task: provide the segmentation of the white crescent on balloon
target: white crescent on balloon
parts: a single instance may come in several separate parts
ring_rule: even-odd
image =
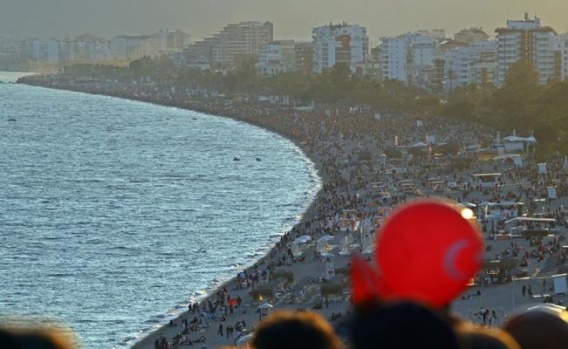
[[[456,261],[458,257],[460,252],[465,249],[469,246],[471,242],[466,239],[462,239],[453,243],[448,249],[444,257],[444,268],[448,276],[456,280],[464,280],[470,277],[464,273],[457,268]]]

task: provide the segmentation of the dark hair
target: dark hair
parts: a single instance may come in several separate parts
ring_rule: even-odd
[[[278,311],[271,315],[260,324],[255,332],[252,346],[256,349],[338,349],[342,348],[342,344],[329,323],[323,316],[317,313],[309,311],[298,312],[288,311]]]
[[[350,338],[353,348],[358,349],[391,348],[422,348],[455,349],[460,348],[458,339],[453,327],[447,318],[424,306],[409,302],[394,303],[378,305],[373,309],[358,310],[353,318],[350,334]]]
[[[76,342],[73,333],[67,329],[56,327],[31,327],[27,328],[15,327],[5,327],[0,329],[0,349],[72,349],[76,347]]]
[[[567,348],[568,342],[568,323],[559,316],[538,310],[531,310],[511,317],[503,326],[504,330],[511,334],[514,339],[520,344],[523,349],[538,349],[547,348],[545,349]]]

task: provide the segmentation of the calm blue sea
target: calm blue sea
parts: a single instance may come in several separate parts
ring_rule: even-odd
[[[0,316],[11,320],[49,318],[70,326],[77,334],[84,348],[128,348],[138,339],[183,311],[190,300],[201,296],[265,254],[283,232],[291,228],[312,201],[320,185],[314,166],[295,145],[280,136],[243,123],[200,113],[113,98],[11,84],[0,84]],[[0,82],[9,79],[0,73]]]

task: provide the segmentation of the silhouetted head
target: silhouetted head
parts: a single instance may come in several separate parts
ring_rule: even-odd
[[[564,349],[568,347],[568,323],[559,316],[540,310],[530,310],[512,317],[503,325],[503,329],[509,333],[520,344],[523,349]]]
[[[278,311],[274,313],[262,322],[255,331],[252,347],[256,349],[337,349],[342,348],[342,343],[327,320],[320,314],[313,312]]]
[[[12,333],[9,331],[4,329],[0,329],[0,348],[13,349],[20,349],[21,347],[17,340],[16,336]]]
[[[460,349],[457,335],[448,319],[440,314],[424,306],[408,302],[377,305],[374,309],[358,309],[355,314],[351,325],[350,338],[354,349],[399,348],[421,348]]]
[[[0,329],[0,348],[5,349],[74,349],[76,341],[74,335],[70,330],[57,326],[49,326],[43,327],[34,325],[29,327],[14,326]]]

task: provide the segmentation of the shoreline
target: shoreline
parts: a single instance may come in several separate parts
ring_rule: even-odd
[[[173,107],[220,117],[228,118],[240,122],[244,122],[248,124],[279,135],[294,144],[313,165],[316,171],[318,184],[318,193],[314,195],[310,203],[304,211],[300,213],[301,217],[296,225],[300,224],[314,218],[316,202],[320,199],[323,186],[327,177],[320,172],[321,163],[318,157],[314,156],[304,144],[296,139],[292,138],[287,134],[277,129],[270,128],[262,124],[244,120],[240,118],[228,115],[224,115],[218,112],[205,108],[181,106],[179,104],[161,103],[151,99],[138,98],[131,96],[113,93],[97,93],[89,92],[79,89],[70,89],[16,82],[18,83],[36,87],[41,87],[83,93],[112,97],[153,104],[168,107]],[[129,347],[132,349],[139,349],[153,346],[156,339],[164,334],[168,328],[168,324],[161,324],[159,328],[151,331],[140,338]],[[206,302],[215,297],[215,292],[226,287],[233,288],[237,282],[237,275],[232,277],[216,286],[207,289],[208,293],[198,298],[200,303]],[[271,245],[266,254],[258,259],[250,266],[244,269],[249,270],[253,269],[255,265],[264,264],[269,257],[277,251],[278,247],[278,243]],[[179,323],[183,317],[187,317],[189,313],[186,309],[181,314],[177,315],[174,321]]]
[[[279,135],[294,143],[314,165],[321,182],[321,187],[297,224],[274,246],[246,271],[253,273],[256,269],[269,272],[257,285],[240,288],[239,277],[233,277],[211,291],[200,304],[205,307],[195,313],[187,310],[177,317],[172,326],[164,325],[133,344],[132,349],[155,349],[155,341],[163,337],[169,341],[179,336],[183,327],[182,323],[194,318],[204,322],[194,331],[184,332],[184,336],[194,341],[201,336],[207,336],[206,344],[198,343],[200,347],[215,348],[233,344],[237,336],[218,335],[217,325],[226,328],[234,321],[246,321],[247,325],[253,325],[260,321],[258,310],[260,302],[251,298],[248,293],[257,286],[271,284],[270,273],[284,270],[293,273],[294,279],[291,286],[281,282],[273,287],[276,294],[272,303],[277,309],[316,309],[331,321],[349,314],[349,286],[342,283],[342,275],[349,261],[349,254],[334,253],[327,259],[316,253],[315,240],[331,234],[337,247],[349,238],[360,244],[355,249],[371,248],[367,255],[373,253],[371,243],[374,236],[374,227],[380,225],[386,216],[376,210],[381,207],[374,196],[375,183],[395,186],[401,180],[412,179],[416,187],[414,194],[396,194],[383,206],[393,207],[415,196],[439,195],[426,184],[430,177],[450,174],[455,178],[466,176],[472,170],[493,171],[495,166],[473,161],[471,167],[463,170],[453,170],[450,164],[442,161],[434,166],[431,162],[423,160],[402,168],[392,167],[398,172],[388,173],[376,172],[374,167],[383,168],[378,160],[384,147],[400,144],[414,144],[430,132],[465,145],[490,139],[489,131],[469,124],[454,124],[426,119],[423,130],[416,126],[416,121],[424,117],[393,121],[382,121],[379,127],[372,111],[361,110],[354,112],[348,108],[328,109],[324,106],[315,111],[301,112],[260,103],[252,103],[228,108],[219,100],[192,100],[178,96],[166,87],[147,86],[102,84],[77,84],[72,81],[38,80],[36,76],[29,85],[122,98],[205,113],[248,123]],[[498,324],[520,305],[527,306],[541,300],[515,296],[515,290],[520,284],[511,283],[488,285],[482,282],[466,290],[463,298],[452,303],[452,311],[473,321],[480,320],[479,309],[494,309],[499,316],[493,324]],[[479,202],[510,194],[515,190],[504,187],[495,193],[471,190],[444,191],[444,196],[459,200]],[[521,251],[531,251],[534,247],[525,241],[513,240],[490,240],[484,242],[494,247],[486,254],[489,259],[506,255],[513,245]],[[336,273],[333,280],[341,285],[340,293],[329,293],[330,300],[322,304],[324,292],[321,278],[330,259],[334,262]],[[211,312],[207,308],[207,301],[215,302],[217,295],[225,288],[226,292],[221,295],[242,298],[243,304],[228,312],[226,306]],[[296,260],[288,256],[294,238],[306,234],[312,236],[312,242],[303,254],[304,259]],[[552,274],[549,261],[555,256],[551,253],[550,258],[538,261],[530,259],[530,266],[536,276],[548,277]],[[342,229],[337,219],[345,216],[360,223],[360,230]],[[547,208],[552,211],[568,204],[568,197],[562,196]],[[518,179],[511,177],[510,188],[516,188]],[[217,318],[222,313],[228,314],[228,321]],[[363,159],[371,158],[371,166]],[[539,286],[538,282],[533,285],[536,290]],[[254,326],[245,326],[248,331]],[[348,212],[355,211],[354,217]]]

